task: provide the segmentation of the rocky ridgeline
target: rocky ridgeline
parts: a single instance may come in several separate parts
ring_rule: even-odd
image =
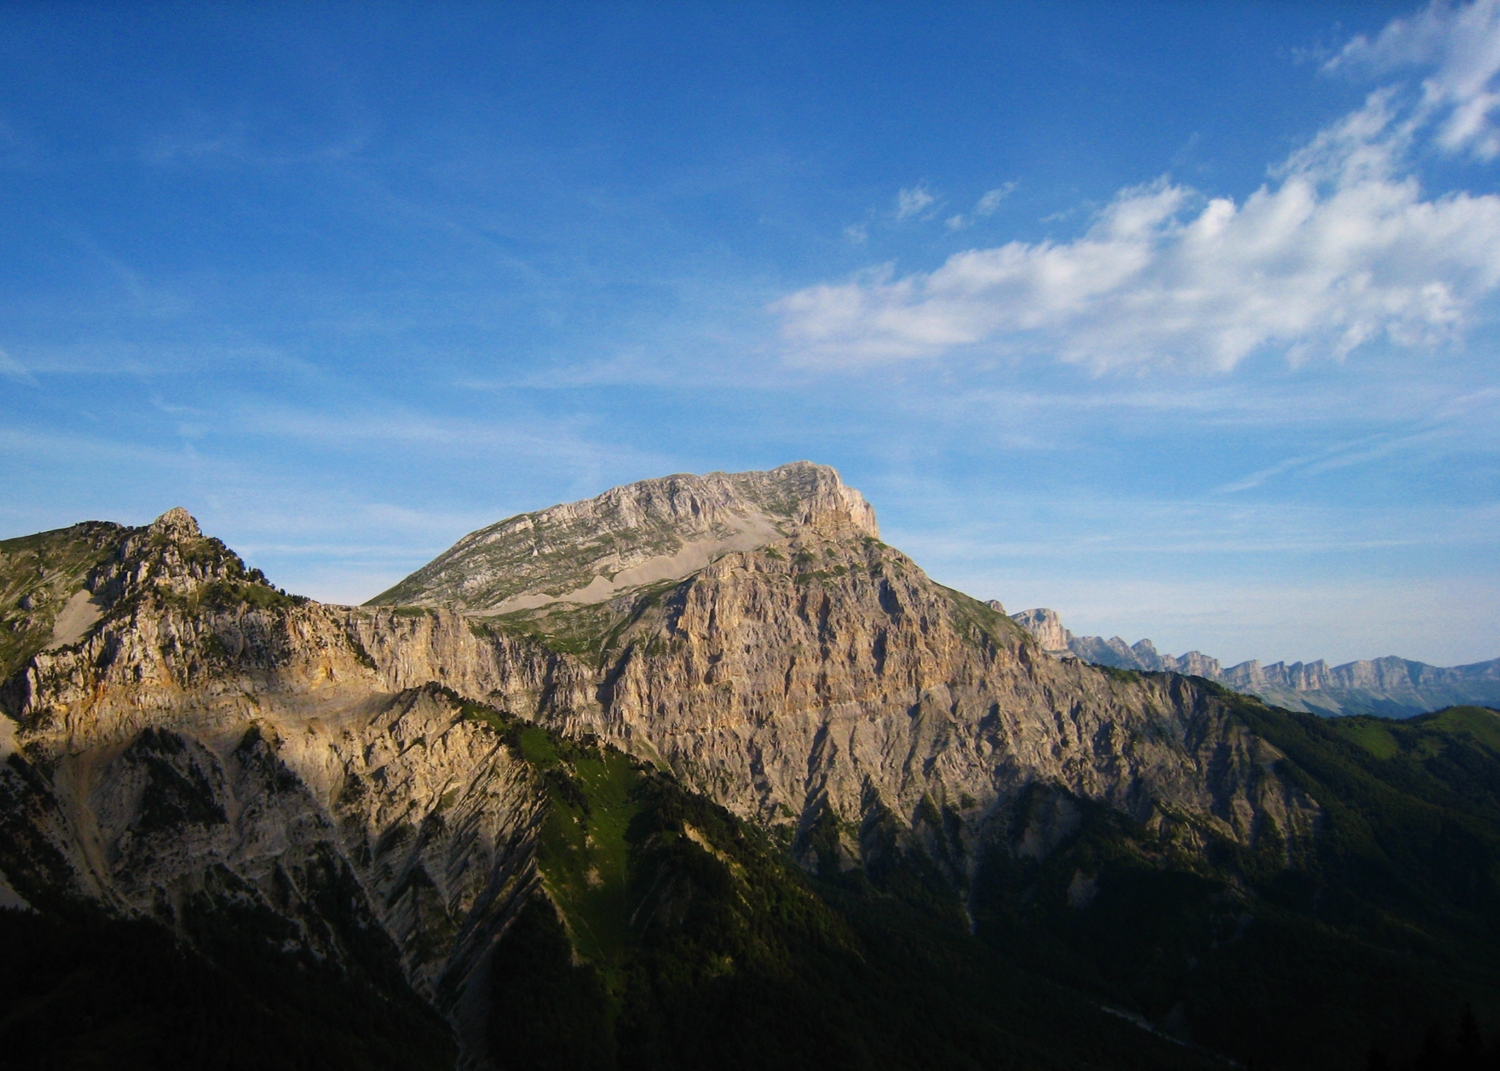
[[[1129,816],[1186,858],[1222,842],[1283,858],[1313,835],[1322,808],[1277,769],[1283,755],[1249,729],[1218,691],[1180,677],[1134,678],[1048,655],[1026,630],[994,609],[934,583],[906,556],[879,541],[871,508],[829,469],[801,463],[764,473],[654,480],[477,531],[367,608],[331,607],[284,595],[176,509],[142,529],[67,529],[30,540],[74,571],[53,580],[52,603],[88,603],[87,620],[14,666],[0,691],[6,763],[0,770],[0,898],[39,905],[78,895],[182,929],[193,915],[212,910],[352,972],[378,973],[383,956],[456,1024],[469,1052],[480,1051],[485,956],[537,884],[537,828],[542,797],[534,775],[486,721],[485,709],[573,735],[592,734],[664,769],[733,812],[783,836],[804,863],[832,852],[844,867],[859,867],[890,838],[926,850],[960,892],[987,850],[1041,857],[1077,824],[1071,799],[1094,800]]]
[[[1195,650],[1180,656],[1161,654],[1148,638],[1129,646],[1121,637],[1077,636],[1064,627],[1055,611],[1043,608],[1018,612],[1012,618],[1034,636],[1045,651],[1057,657],[1075,657],[1091,664],[1153,672],[1170,672],[1207,678],[1239,691],[1255,695],[1286,709],[1330,715],[1370,714],[1400,718],[1461,704],[1500,705],[1500,659],[1454,667],[1439,667],[1397,657],[1386,657],[1331,666],[1325,661],[1263,664],[1253,660],[1225,668],[1218,660]]]
[[[36,653],[4,683],[0,775],[0,903],[49,907],[82,896],[125,914],[156,918],[182,934],[209,918],[368,980],[394,970],[454,1021],[471,1049],[483,1021],[470,980],[517,907],[536,888],[535,831],[543,797],[527,769],[448,691],[392,686],[401,659],[381,671],[359,644],[349,613],[281,593],[216,540],[205,538],[184,510],[171,510],[145,529],[118,528],[114,548],[78,580],[95,612],[85,635]],[[43,534],[54,543],[80,539],[77,528]]]

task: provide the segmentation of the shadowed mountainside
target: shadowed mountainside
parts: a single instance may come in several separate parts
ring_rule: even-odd
[[[1211,1050],[1282,1067],[1357,1067],[1372,1040],[1396,1051],[1465,1000],[1489,1023],[1500,1004],[1495,968],[1500,833],[1491,711],[1460,712],[1407,727],[1290,715],[1204,682],[1058,661],[1004,614],[935,583],[876,535],[869,508],[829,470],[807,465],[703,480],[738,495],[715,515],[695,478],[672,477],[529,517],[530,573],[470,603],[454,548],[416,589],[428,606],[329,607],[281,593],[178,509],[141,530],[90,524],[0,544],[0,584],[30,622],[0,692],[0,898],[36,911],[6,917],[27,956],[94,972],[116,970],[148,932],[172,938],[144,956],[163,995],[193,970],[242,988],[267,1017],[292,1025],[287,996],[313,987],[332,1031],[421,1039],[429,1055],[455,1044],[466,1067],[931,1066],[1069,1068],[1211,1066]],[[755,547],[723,546],[685,575],[507,610],[507,599],[582,589],[678,551],[660,538],[633,550],[623,533],[682,517],[681,546],[731,527],[747,501],[775,522]],[[67,974],[51,999],[9,989],[0,1045],[66,1024]],[[615,526],[606,556],[595,518],[603,501],[653,504]],[[391,1042],[370,1065],[417,1066],[409,1044]],[[67,935],[101,933],[93,961]],[[279,1066],[270,1047],[245,1066]]]

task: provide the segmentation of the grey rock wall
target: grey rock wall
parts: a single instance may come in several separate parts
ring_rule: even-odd
[[[478,1051],[487,952],[535,884],[539,789],[493,731],[466,715],[463,696],[570,734],[592,733],[673,773],[737,814],[785,832],[805,855],[811,830],[831,828],[848,866],[872,851],[871,823],[892,823],[915,845],[933,839],[930,814],[951,814],[964,844],[1009,838],[1017,800],[1086,798],[1127,813],[1188,854],[1218,839],[1250,844],[1268,828],[1287,841],[1314,837],[1321,807],[1277,771],[1282,754],[1248,729],[1220,693],[1181,677],[1135,678],[1049,655],[1026,630],[991,607],[933,583],[909,558],[880,542],[864,501],[817,466],[792,466],[761,479],[724,477],[726,509],[752,502],[778,521],[774,540],[722,551],[686,576],[622,592],[571,618],[548,607],[500,615],[429,587],[424,606],[331,607],[283,596],[175,510],[147,529],[125,530],[116,549],[81,581],[101,613],[76,642],[33,654],[0,688],[10,760],[0,771],[0,877],[23,900],[79,895],[179,926],[197,910],[236,911],[291,948],[348,962],[351,970],[382,970],[371,939]],[[713,527],[702,499],[657,488],[673,508]],[[944,859],[950,878],[962,889],[977,851]],[[547,520],[536,546],[560,545],[547,524],[572,524],[570,512]],[[557,575],[538,569],[525,594]],[[621,496],[622,517],[640,498]]]

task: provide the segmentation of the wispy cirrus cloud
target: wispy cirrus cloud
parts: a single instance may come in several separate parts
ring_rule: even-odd
[[[22,382],[34,387],[39,386],[38,382],[28,369],[4,350],[0,348],[0,374]]]
[[[1464,7],[1435,2],[1415,18],[1393,20],[1373,41],[1364,35],[1357,36],[1324,66],[1330,72],[1387,74],[1410,67],[1431,68],[1431,73],[1422,82],[1421,116],[1437,118],[1436,145],[1451,152],[1468,152],[1486,161],[1500,153],[1500,134],[1490,116],[1500,107],[1500,94],[1494,85],[1500,69],[1500,0],[1479,0]]]
[[[920,184],[914,187],[899,189],[894,217],[898,222],[921,216],[936,203],[937,199],[924,185]]]
[[[1500,287],[1500,197],[1456,192],[1431,198],[1411,171],[1414,151],[1427,143],[1488,156],[1500,58],[1500,0],[1484,0],[1465,9],[1433,8],[1409,24],[1394,23],[1375,41],[1352,41],[1329,68],[1391,70],[1401,63],[1424,63],[1435,68],[1416,101],[1389,85],[1271,170],[1274,179],[1243,200],[1209,198],[1166,178],[1121,190],[1082,235],[1070,241],[1019,242],[956,253],[934,272],[899,275],[889,263],[845,281],[801,289],[771,304],[791,355],[804,360],[851,363],[933,356],[968,346],[1013,353],[1042,352],[1098,370],[1156,368],[1227,371],[1258,350],[1280,350],[1294,363],[1322,357],[1338,360],[1378,337],[1412,349],[1461,338],[1477,307]]]
[[[1446,436],[1446,429],[1434,427],[1399,435],[1378,433],[1347,442],[1341,442],[1309,454],[1290,457],[1217,488],[1216,494],[1232,494],[1260,487],[1275,478],[1294,473],[1317,474],[1361,464],[1404,451],[1418,449]]]
[[[949,230],[961,230],[971,225],[975,220],[992,216],[999,208],[1001,204],[1019,185],[1013,181],[990,190],[981,196],[968,216],[959,213],[949,218],[945,223]]]

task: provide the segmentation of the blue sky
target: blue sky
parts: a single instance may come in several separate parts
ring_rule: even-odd
[[[942,581],[1015,608],[1054,606],[1073,629],[1262,661],[1403,655],[1448,665],[1500,656],[1500,106],[1500,3],[1466,6],[1295,3],[379,5],[0,5],[0,536],[104,517],[138,524],[179,503],[285,587],[336,602],[368,598],[478,525],[654,474],[767,467],[802,457],[833,464],[876,505],[885,535]]]

